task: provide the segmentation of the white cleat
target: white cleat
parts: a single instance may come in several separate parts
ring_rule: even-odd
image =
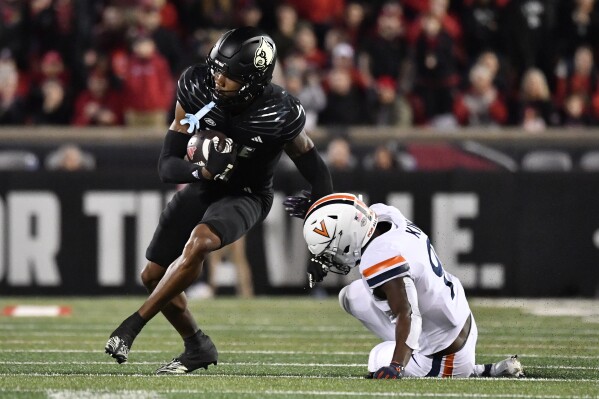
[[[521,378],[525,376],[523,370],[521,363],[518,359],[517,355],[510,356],[511,357],[496,363],[492,365],[490,372],[490,377],[504,377]]]
[[[185,374],[189,372],[189,369],[178,360],[175,357],[172,361],[156,370],[156,374],[160,375],[171,374]]]

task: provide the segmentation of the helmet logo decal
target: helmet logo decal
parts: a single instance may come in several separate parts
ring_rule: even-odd
[[[262,70],[266,68],[273,63],[274,57],[274,49],[271,43],[270,43],[263,38],[265,37],[261,37],[260,44],[255,52],[254,61],[254,65],[257,69]]]
[[[324,220],[323,219],[320,223],[320,229],[317,227],[316,226],[313,230],[314,232],[327,238],[330,238],[330,236],[326,227]]]
[[[187,154],[189,159],[193,159],[193,157],[197,148],[194,146],[190,146],[192,147],[187,147]]]

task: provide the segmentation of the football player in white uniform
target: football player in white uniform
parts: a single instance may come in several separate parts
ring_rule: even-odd
[[[514,356],[494,364],[475,365],[475,350],[478,331],[461,283],[456,277],[445,271],[427,235],[396,208],[382,204],[375,204],[369,207],[353,194],[337,193],[323,197],[311,206],[305,218],[303,232],[310,251],[314,256],[313,260],[322,266],[323,274],[315,277],[318,282],[328,272],[347,274],[352,267],[359,266],[361,278],[344,287],[339,294],[340,305],[347,312],[356,318],[383,341],[371,350],[368,363],[369,376],[378,379],[400,378],[404,376],[418,377],[523,376],[521,362]]]

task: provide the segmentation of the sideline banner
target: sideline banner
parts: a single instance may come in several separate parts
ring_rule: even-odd
[[[475,294],[536,297],[543,296],[595,296],[599,289],[599,177],[589,173],[528,174],[455,172],[439,173],[370,173],[358,171],[333,175],[336,190],[362,193],[367,203],[386,202],[396,206],[430,236],[445,269],[460,278],[468,291]],[[145,293],[138,276],[145,263],[145,249],[150,240],[162,209],[177,187],[160,183],[155,170],[146,172],[0,173],[0,295],[116,295]],[[247,235],[247,250],[258,294],[305,293],[305,270],[308,254],[301,235],[301,220],[286,216],[282,204],[284,196],[299,192],[307,183],[295,172],[280,172],[275,179],[276,197],[269,217]],[[333,275],[327,276],[325,287],[338,288],[358,277],[352,273],[344,277]]]

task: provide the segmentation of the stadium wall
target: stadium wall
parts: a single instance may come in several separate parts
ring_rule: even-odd
[[[467,290],[473,293],[530,297],[561,296],[596,297],[599,286],[599,173],[552,173],[447,171],[443,172],[382,173],[372,174],[362,169],[349,173],[335,173],[334,180],[338,191],[362,192],[369,203],[382,201],[397,205],[405,214],[428,232],[445,268],[461,278]],[[162,208],[174,192],[176,186],[161,184],[153,167],[149,170],[133,169],[67,173],[55,172],[0,172],[0,294],[5,295],[89,295],[139,294],[145,292],[137,279],[144,262],[144,253]],[[306,184],[297,172],[281,170],[275,178],[276,196],[272,211],[267,220],[248,234],[248,257],[253,268],[257,294],[301,293],[305,284],[305,267],[308,257],[301,235],[301,221],[287,217],[281,203],[285,195],[294,193]],[[337,288],[358,276],[352,274],[344,277],[331,275],[324,287]]]

